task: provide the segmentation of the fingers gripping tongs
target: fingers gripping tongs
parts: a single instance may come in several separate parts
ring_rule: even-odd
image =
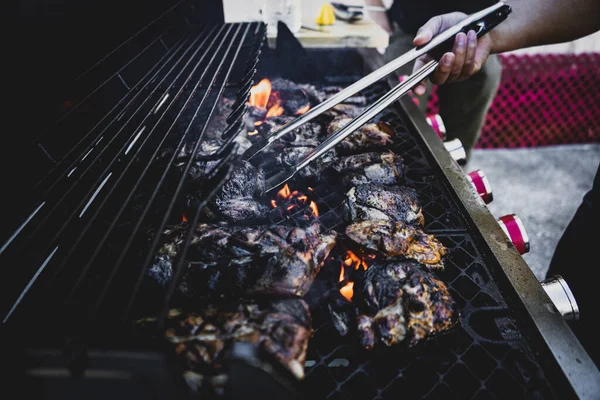
[[[461,32],[475,31],[478,37],[481,37],[507,18],[511,11],[510,7],[502,2],[496,4],[471,15],[460,23],[446,30],[435,37],[428,43],[422,46],[414,48],[387,64],[383,66],[329,98],[250,147],[242,154],[242,159],[249,160],[259,153],[276,140],[376,82],[406,64],[427,53],[433,56],[433,60],[426,64],[378,100],[306,155],[295,165],[282,170],[266,180],[265,193],[275,189],[290,179],[300,170],[325,153],[401,97],[431,74],[436,68],[443,53],[452,49],[455,35]]]

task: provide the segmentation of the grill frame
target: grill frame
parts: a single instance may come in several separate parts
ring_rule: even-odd
[[[465,173],[446,150],[433,129],[426,121],[424,115],[410,99],[406,97],[400,100],[401,108],[429,151],[437,166],[445,165],[440,168],[440,174],[453,189],[457,199],[473,223],[469,228],[477,237],[478,242],[484,245],[478,249],[485,254],[487,259],[494,261],[496,265],[494,277],[514,302],[508,307],[515,307],[515,314],[523,315],[522,322],[529,326],[533,345],[547,368],[558,381],[552,381],[558,392],[581,398],[593,398],[600,394],[600,372],[583,347],[565,320],[555,308],[552,302],[525,261],[507,237],[480,197],[473,189]]]
[[[600,392],[599,388],[592,384],[600,382],[595,367],[561,316],[553,310],[552,303],[522,258],[514,248],[476,193],[475,194],[463,171],[450,157],[432,128],[427,124],[423,115],[409,99],[405,98],[393,106],[412,124],[406,124],[433,165],[438,169],[437,176],[452,188],[453,201],[458,204],[469,218],[467,229],[477,237],[477,244],[485,244],[479,249],[494,266],[495,278],[513,301],[510,306],[515,308],[515,313],[522,316],[521,321],[527,326],[531,337],[530,343],[535,344],[540,360],[547,361],[549,376],[556,377],[554,383],[560,392],[582,398],[591,397]],[[158,396],[165,395],[172,382],[165,377],[169,375],[164,358],[160,353],[130,351],[137,348],[144,349],[144,343],[125,343],[115,344],[129,351],[123,353],[113,352],[109,354],[87,350],[87,343],[78,341],[77,334],[65,339],[67,358],[60,349],[27,351],[28,357],[22,366],[32,367],[44,365],[45,361],[52,360],[51,365],[58,365],[75,374],[87,368],[108,366],[115,369],[123,369],[144,376],[153,382]],[[232,111],[233,119],[239,118],[244,112],[243,107]],[[156,367],[151,371],[144,371],[146,361]],[[117,367],[125,359],[134,361],[121,368]],[[243,85],[239,93],[247,92],[251,86]],[[447,232],[431,230],[432,233],[452,234],[454,229]],[[255,65],[250,65],[248,72],[255,71]],[[580,363],[571,362],[576,357]]]

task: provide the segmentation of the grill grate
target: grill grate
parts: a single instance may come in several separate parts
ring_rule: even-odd
[[[165,46],[165,31],[153,38],[145,48],[98,86],[42,136],[51,143],[62,144],[64,148],[52,150],[54,154],[63,154],[63,159],[34,187],[38,200],[31,213],[6,241],[0,251],[2,258],[15,266],[1,282],[0,308],[4,323],[27,323],[25,309],[50,302],[62,311],[65,300],[70,306],[63,310],[77,321],[96,318],[99,312],[113,320],[125,319],[136,300],[137,290],[167,222],[182,216],[174,207],[185,182],[185,172],[173,180],[174,160],[182,146],[190,146],[194,155],[209,125],[215,121],[215,110],[222,97],[234,98],[229,119],[220,123],[227,139],[215,153],[221,161],[204,183],[208,199],[229,172],[231,158],[236,154],[233,140],[241,130],[241,120],[266,33],[264,23],[221,24],[216,26],[195,26],[187,20],[171,26],[184,26],[166,53],[132,87],[123,82],[128,91],[106,114],[83,135],[65,127],[78,128],[78,124],[69,123],[93,96],[116,78],[123,80],[120,74],[150,47],[158,43]],[[57,140],[62,137],[82,137],[77,142]],[[184,170],[189,169],[194,158],[189,156]]]
[[[507,306],[507,302],[490,272],[494,267],[479,253],[476,241],[469,232],[465,217],[453,199],[451,192],[428,159],[418,138],[409,132],[400,113],[395,108],[389,108],[376,118],[391,125],[397,136],[392,149],[404,158],[407,180],[406,184],[416,189],[422,202],[426,232],[435,234],[448,249],[445,271],[438,275],[447,284],[460,311],[459,324],[447,334],[407,350],[387,349],[387,354],[380,352],[366,354],[356,347],[352,337],[341,338],[333,326],[327,308],[327,301],[323,306],[323,290],[337,290],[337,270],[333,264],[339,265],[342,261],[339,257],[325,265],[307,295],[311,308],[315,332],[308,349],[305,388],[307,397],[334,399],[379,399],[396,398],[400,395],[410,398],[506,398],[507,392],[518,398],[555,398],[527,340],[522,334],[516,317]],[[330,185],[316,186],[309,194],[323,212],[318,219],[323,228],[343,231],[345,222],[343,216],[343,191],[332,190]],[[384,84],[374,86],[364,93],[369,103],[386,92]],[[301,189],[307,186],[294,179],[289,187]],[[280,212],[274,212],[273,224],[283,222]],[[303,221],[291,218],[287,223]]]
[[[242,128],[242,118],[265,36],[265,25],[256,23],[229,24],[196,28],[191,24],[174,39],[169,49],[136,84],[125,84],[130,91],[72,147],[54,154],[63,154],[61,162],[36,187],[38,203],[32,203],[30,215],[1,248],[0,255],[14,266],[0,283],[0,307],[5,323],[35,334],[40,310],[58,310],[42,317],[54,322],[53,315],[64,313],[66,323],[35,339],[35,345],[58,344],[66,330],[69,335],[84,334],[90,345],[144,347],[145,343],[129,343],[113,322],[124,322],[140,301],[140,286],[166,224],[180,221],[181,213],[175,203],[188,174],[172,175],[175,156],[183,145],[198,148],[211,122],[220,116],[217,108],[222,98],[235,99],[223,124],[225,143],[217,152],[222,161],[204,185],[208,200],[229,173],[235,138]],[[311,303],[315,334],[310,343],[304,388],[307,395],[331,399],[418,397],[503,398],[509,393],[520,398],[554,398],[553,394],[515,316],[490,272],[497,266],[481,254],[464,215],[447,183],[443,181],[421,138],[407,127],[402,113],[392,107],[377,117],[390,124],[398,136],[392,149],[405,158],[407,183],[416,188],[423,205],[427,232],[435,234],[448,247],[447,266],[441,277],[449,286],[461,312],[458,326],[447,334],[411,349],[365,355],[333,329],[325,307]],[[322,212],[318,220],[324,228],[341,230],[344,223],[341,192],[318,186],[310,193]],[[187,244],[175,262],[175,273],[167,293],[149,305],[163,316],[176,286]],[[387,88],[379,83],[363,93],[370,101],[383,95]],[[317,291],[336,282],[322,272],[313,285]],[[202,202],[194,215],[188,215],[191,227],[196,226]],[[277,210],[271,214],[273,223],[282,223]],[[88,319],[110,323],[88,325]],[[188,171],[193,160],[189,157],[183,171]],[[46,135],[58,135],[62,130],[57,128]],[[162,35],[152,43],[163,43]],[[186,245],[192,236],[189,230]]]

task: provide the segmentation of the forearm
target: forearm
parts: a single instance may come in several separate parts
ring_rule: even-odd
[[[390,22],[388,18],[387,13],[383,12],[375,11],[368,11],[368,15],[373,21],[379,25],[390,34],[392,33],[392,30]],[[365,5],[369,5],[374,6],[383,7],[383,4],[381,0],[364,0]]]
[[[513,11],[506,21],[499,25],[490,33],[493,37],[491,53],[499,53],[534,46],[571,41],[600,30],[600,0],[509,0],[505,2],[512,7]]]

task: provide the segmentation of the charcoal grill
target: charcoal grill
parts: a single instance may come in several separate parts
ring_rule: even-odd
[[[260,23],[217,24],[203,18],[201,2],[183,1],[167,7],[139,31],[76,79],[71,96],[59,99],[63,107],[55,120],[28,141],[38,156],[42,155],[21,204],[8,211],[0,254],[5,271],[0,286],[3,358],[11,382],[28,382],[21,388],[36,398],[67,397],[129,397],[184,398],[188,396],[155,340],[130,335],[129,322],[142,302],[164,316],[175,289],[175,279],[166,294],[142,293],[141,283],[165,225],[181,218],[182,212],[176,203],[186,179],[171,175],[174,156],[155,162],[162,149],[199,146],[223,98],[235,99],[219,125],[229,140],[208,159],[221,161],[204,185],[206,197],[189,220],[198,221],[200,210],[229,175],[236,145],[234,139],[244,129],[242,120],[251,86],[263,76],[280,76],[326,84],[347,84],[361,76],[375,57],[363,57],[359,51],[306,51],[282,28],[276,51],[264,47],[266,27]],[[398,136],[392,148],[406,160],[408,184],[416,188],[423,203],[427,232],[435,234],[449,249],[446,271],[442,274],[461,310],[460,324],[450,333],[409,351],[393,351],[368,357],[354,351],[351,338],[340,338],[317,301],[312,304],[314,335],[309,345],[305,382],[282,386],[274,379],[271,393],[293,390],[303,396],[329,399],[450,398],[596,398],[600,392],[598,371],[527,266],[415,105],[406,98],[377,117],[391,124]],[[322,211],[318,221],[329,230],[342,223],[341,197],[321,186],[311,194]],[[389,82],[381,82],[362,92],[372,102],[390,89]],[[244,376],[255,376],[241,367],[231,385],[252,385]],[[331,281],[320,275],[314,285],[321,291]],[[272,223],[282,222],[274,212]]]

